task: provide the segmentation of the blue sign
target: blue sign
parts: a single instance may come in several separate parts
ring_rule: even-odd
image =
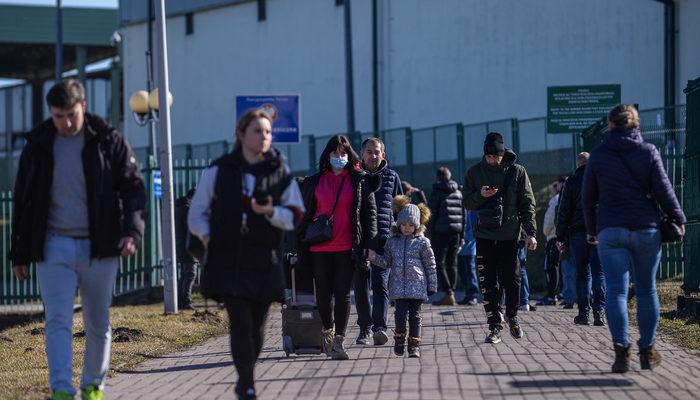
[[[154,170],[153,173],[153,189],[154,197],[159,200],[162,196],[162,186],[161,171],[159,170]]]
[[[251,95],[249,96],[236,96],[236,121],[246,112],[251,109],[259,109],[265,111],[271,118],[273,122],[272,131],[274,143],[300,143],[300,95]]]

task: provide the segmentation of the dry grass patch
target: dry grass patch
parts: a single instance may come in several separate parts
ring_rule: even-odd
[[[163,303],[151,305],[118,307],[112,308],[112,319],[113,336],[111,368],[110,374],[123,370],[127,370],[148,358],[184,349],[213,337],[227,333],[228,322],[225,313],[217,310],[210,310],[213,314],[205,315],[201,312],[185,311],[175,315],[164,315]],[[49,395],[48,380],[48,366],[44,347],[43,322],[36,322],[10,328],[0,333],[0,399],[42,399]],[[75,313],[73,354],[74,384],[78,388],[85,343],[83,332],[83,322],[81,313]]]

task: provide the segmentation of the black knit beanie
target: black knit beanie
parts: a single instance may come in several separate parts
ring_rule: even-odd
[[[505,152],[505,147],[502,135],[496,132],[489,132],[484,141],[484,155],[498,155],[502,156]]]

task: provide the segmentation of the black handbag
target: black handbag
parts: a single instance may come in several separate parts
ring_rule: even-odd
[[[477,229],[483,228],[488,229],[497,229],[502,227],[503,223],[505,200],[505,195],[508,188],[515,178],[515,167],[511,166],[504,179],[503,187],[499,194],[488,199],[480,208],[476,210],[477,216]]]
[[[635,173],[624,157],[618,151],[614,151],[621,160],[628,171],[641,190],[645,192],[645,196],[654,203],[654,207],[658,209],[660,214],[660,221],[659,230],[661,234],[662,243],[674,243],[683,239],[683,232],[682,227],[671,219],[668,215],[661,207],[659,203],[654,198],[650,190],[645,190],[645,186]]]
[[[347,174],[342,178],[341,183],[336,195],[332,211],[330,215],[322,214],[317,217],[310,223],[305,232],[302,242],[309,246],[317,245],[331,240],[333,236],[333,217]]]

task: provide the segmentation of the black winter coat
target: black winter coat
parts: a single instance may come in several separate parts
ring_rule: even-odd
[[[559,203],[556,221],[556,234],[558,242],[566,242],[568,237],[571,233],[582,232],[586,231],[581,198],[585,165],[577,168],[572,176],[567,179],[559,199]]]
[[[130,236],[140,241],[144,231],[145,187],[131,147],[121,135],[104,120],[86,112],[84,129],[85,143],[82,152],[82,162],[86,186],[91,258],[114,257],[120,254],[119,242],[122,237]],[[57,131],[51,119],[47,119],[25,136],[27,143],[21,154],[14,192],[14,212],[12,224],[13,228],[9,257],[14,265],[25,265],[31,262],[43,261],[45,239],[47,230],[54,161],[53,156],[53,144]]]
[[[377,234],[374,242],[370,247],[374,249],[381,255],[387,240],[391,235],[391,228],[394,223],[394,217],[392,209],[392,201],[395,196],[403,194],[400,177],[394,170],[388,168],[386,160],[383,160],[377,171],[373,172],[365,170],[368,176],[376,181],[380,181],[380,187],[373,193],[377,211]]]
[[[349,174],[353,189],[353,210],[352,216],[353,236],[353,247],[352,251],[353,263],[357,265],[365,262],[362,250],[371,246],[377,234],[377,211],[373,194],[379,187],[380,181],[362,171],[351,169]],[[301,189],[306,212],[297,230],[297,247],[302,263],[308,264],[309,248],[301,242],[305,234],[306,229],[313,220],[317,208],[315,192],[323,171],[304,179]]]
[[[431,235],[436,234],[458,234],[463,237],[465,219],[464,218],[464,211],[462,203],[462,194],[456,181],[448,180],[450,181],[443,181],[433,184],[433,190],[429,197],[428,204],[431,211],[431,219],[428,226],[428,230]]]
[[[261,302],[283,301],[284,277],[282,268],[280,251],[283,234],[281,230],[271,225],[264,216],[253,213],[250,207],[250,199],[244,198],[242,184],[244,172],[256,177],[256,185],[253,195],[260,198],[270,195],[274,206],[280,205],[282,195],[293,179],[289,173],[284,159],[274,147],[265,156],[265,160],[252,165],[248,164],[238,151],[225,155],[212,164],[218,167],[213,199],[211,206],[210,226],[211,230],[206,262],[202,279],[202,291],[204,295],[220,301],[228,297],[239,297]],[[247,215],[246,229],[243,229],[243,212]]]

